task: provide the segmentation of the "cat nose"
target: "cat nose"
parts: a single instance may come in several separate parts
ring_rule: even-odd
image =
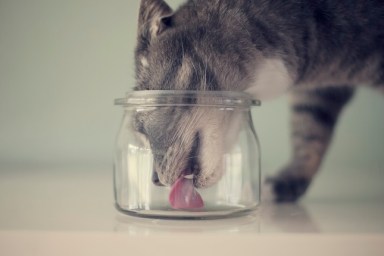
[[[192,146],[189,153],[186,158],[186,165],[185,165],[183,170],[179,170],[181,171],[180,175],[193,175],[196,177],[201,171],[201,167],[199,159],[200,143],[200,133],[196,132]],[[156,165],[154,165],[153,167],[152,175],[151,179],[153,184],[157,186],[164,186],[160,180],[158,174],[156,170]],[[164,154],[154,154],[154,160],[158,162],[160,162],[163,160]]]

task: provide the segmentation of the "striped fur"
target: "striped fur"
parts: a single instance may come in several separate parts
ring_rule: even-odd
[[[312,179],[319,169],[325,154],[331,142],[334,129],[340,114],[343,108],[353,96],[355,89],[351,86],[340,86],[334,87],[319,88],[310,90],[296,89],[291,94],[291,113],[292,111],[291,122],[292,158],[290,163],[275,177],[268,179],[274,186],[274,190],[277,201],[294,201],[305,192]]]
[[[134,90],[221,90],[246,91],[263,100],[269,97],[275,97],[289,90],[292,96],[292,135],[293,155],[292,160],[279,175],[269,180],[273,185],[277,201],[295,200],[304,193],[318,169],[332,139],[333,131],[343,107],[349,100],[357,86],[370,86],[384,92],[384,3],[380,0],[300,0],[296,1],[276,0],[189,0],[175,12],[162,0],[142,0],[139,16],[138,41],[136,52],[136,71],[137,85]],[[160,182],[169,185],[181,174],[177,169],[188,167],[187,157],[191,151],[199,151],[199,177],[194,184],[203,188],[213,184],[220,178],[218,160],[222,151],[223,141],[228,135],[223,127],[229,126],[237,118],[207,113],[203,113],[188,108],[188,115],[183,112],[159,112],[137,118],[135,126],[146,136],[154,150],[162,152],[156,167]],[[176,139],[163,134],[164,129],[171,134],[184,134]],[[196,141],[199,140],[199,150],[192,150]],[[178,141],[185,143],[177,146]],[[192,126],[191,119],[196,121]]]

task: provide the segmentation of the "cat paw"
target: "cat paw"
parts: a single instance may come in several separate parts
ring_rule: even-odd
[[[282,173],[274,177],[270,177],[266,179],[266,183],[270,185],[272,190],[273,197],[276,202],[294,202],[298,200],[306,191],[311,181],[307,179],[309,178],[295,176],[295,175],[284,173]]]

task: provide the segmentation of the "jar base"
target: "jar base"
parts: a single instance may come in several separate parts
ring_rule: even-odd
[[[193,211],[175,210],[171,208],[157,209],[140,209],[128,210],[123,208],[116,203],[115,206],[118,211],[124,214],[137,217],[147,218],[164,219],[187,220],[196,220],[219,219],[236,217],[240,217],[249,214],[257,209],[258,204],[251,206],[246,207],[242,206],[227,206],[215,207],[214,209],[204,210],[204,209]]]

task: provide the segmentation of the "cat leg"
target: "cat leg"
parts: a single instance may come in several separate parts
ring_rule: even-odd
[[[291,162],[274,177],[266,179],[271,185],[276,201],[295,201],[302,195],[303,195],[317,172],[331,140],[333,132],[335,126],[339,115],[343,107],[353,96],[354,88],[347,86],[337,86],[316,89],[296,90],[292,92],[291,109],[291,124],[292,158]]]

